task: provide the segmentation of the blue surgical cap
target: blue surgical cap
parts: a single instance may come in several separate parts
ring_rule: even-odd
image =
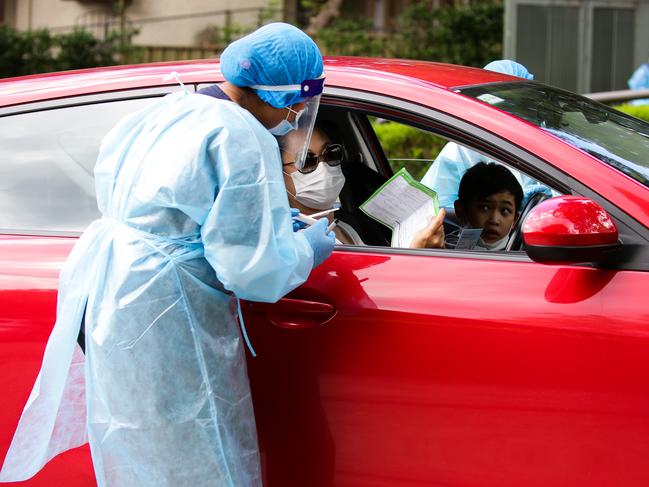
[[[484,69],[492,71],[519,77],[524,78],[530,80],[534,80],[534,75],[530,73],[523,65],[514,61],[508,60],[496,60],[498,61],[493,61],[484,66]]]
[[[232,43],[222,52],[220,69],[225,79],[236,86],[247,87],[258,85],[280,86],[300,84],[307,80],[318,78],[323,74],[323,61],[320,51],[312,39],[299,29],[287,23],[271,23]],[[256,88],[257,95],[264,101],[276,108],[282,108],[305,100],[299,91],[268,91]]]

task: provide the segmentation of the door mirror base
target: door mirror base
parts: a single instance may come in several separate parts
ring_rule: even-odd
[[[618,242],[613,244],[577,247],[569,246],[556,246],[528,245],[525,249],[530,258],[537,262],[547,264],[568,264],[594,262],[595,263],[604,262],[623,246]]]

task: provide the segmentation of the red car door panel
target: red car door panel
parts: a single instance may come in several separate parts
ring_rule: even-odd
[[[296,485],[376,486],[393,485],[565,486],[591,485],[645,485],[649,480],[649,467],[643,459],[649,446],[649,361],[649,313],[640,291],[647,286],[647,273],[605,271],[586,267],[545,266],[520,260],[482,260],[478,258],[339,252],[314,271],[308,282],[288,297],[335,303],[338,313],[324,324],[306,329],[285,329],[270,322],[267,311],[247,311],[246,320],[258,357],[249,362],[263,460],[269,486]]]
[[[359,486],[406,485],[641,485],[649,479],[644,457],[649,441],[649,391],[647,387],[648,315],[641,290],[646,287],[647,273],[542,265],[513,260],[482,260],[478,258],[348,252],[340,251],[316,270],[307,283],[277,305],[246,303],[246,322],[258,357],[250,360],[250,374],[267,485]],[[73,239],[9,237],[3,239],[0,303],[8,317],[1,325],[3,385],[8,394],[3,404],[2,448],[5,453],[36,374],[54,315],[58,271],[72,245]],[[94,486],[91,461],[86,447],[62,454],[25,485]],[[593,477],[584,478],[583,471],[593,471]]]
[[[0,308],[4,314],[0,324],[0,388],[5,392],[0,407],[0,457],[3,462],[21,414],[39,371],[44,350],[56,317],[56,298],[60,269],[75,241],[71,238],[49,237],[0,236]],[[69,451],[57,457],[28,482],[2,484],[3,486],[40,487],[87,487],[96,485],[88,448],[86,446]]]

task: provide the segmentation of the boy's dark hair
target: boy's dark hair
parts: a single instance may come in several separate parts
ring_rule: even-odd
[[[469,204],[472,200],[485,198],[494,194],[507,191],[513,195],[515,200],[516,212],[520,211],[523,198],[523,191],[518,181],[511,171],[503,165],[492,163],[479,162],[465,172],[460,182],[458,193],[458,199],[463,204]]]

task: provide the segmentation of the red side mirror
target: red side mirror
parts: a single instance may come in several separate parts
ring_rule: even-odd
[[[528,255],[535,261],[549,264],[591,262],[602,260],[607,253],[619,247],[617,226],[608,213],[597,203],[587,198],[575,196],[560,196],[543,201],[531,210],[523,224],[523,237]]]

